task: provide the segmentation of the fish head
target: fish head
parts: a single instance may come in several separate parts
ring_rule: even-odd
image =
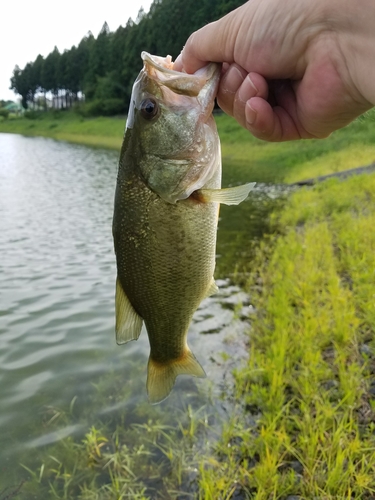
[[[128,147],[133,148],[133,158],[137,157],[137,167],[140,175],[148,187],[170,204],[188,198],[194,191],[203,187],[212,179],[221,175],[220,143],[212,113],[220,75],[220,65],[212,62],[192,75],[174,70],[171,56],[159,57],[142,52],[144,66],[134,83],[126,128],[132,132]]]

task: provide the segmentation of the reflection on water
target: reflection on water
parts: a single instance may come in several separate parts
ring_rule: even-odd
[[[47,139],[0,134],[0,456],[0,488],[18,484],[29,476],[19,463],[39,465],[47,446],[71,435],[81,439],[91,426],[104,421],[109,428],[121,422],[124,427],[146,422],[151,416],[168,414],[171,426],[177,426],[180,417],[188,407],[199,408],[208,404],[208,411],[219,419],[225,416],[226,406],[217,399],[225,388],[228,378],[223,379],[223,365],[230,369],[245,353],[243,332],[249,327],[246,321],[234,320],[233,309],[238,310],[237,318],[248,317],[249,300],[227,281],[221,280],[221,295],[206,299],[197,313],[189,333],[189,343],[207,372],[208,379],[179,378],[170,398],[157,407],[150,407],[146,400],[146,367],[149,350],[147,336],[143,333],[138,341],[119,348],[115,343],[114,328],[114,298],[115,264],[112,244],[111,225],[118,154],[114,152],[97,150]],[[219,245],[220,259],[219,272],[223,276],[230,267],[229,258],[239,258],[238,242],[233,246],[234,235],[249,239],[249,228],[254,211],[248,202],[239,207],[241,219],[232,224],[226,220],[231,211],[222,211]],[[229,357],[233,362],[223,363]]]

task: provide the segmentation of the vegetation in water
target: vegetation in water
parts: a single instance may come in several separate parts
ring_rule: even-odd
[[[22,498],[41,498],[101,500],[112,499],[173,499],[178,492],[179,498],[191,498],[198,490],[197,476],[199,463],[202,457],[217,439],[219,434],[220,418],[208,396],[206,405],[202,406],[202,395],[185,394],[185,400],[181,405],[177,394],[173,394],[168,405],[151,406],[147,402],[134,406],[128,403],[143,381],[139,368],[134,368],[135,384],[124,384],[122,380],[114,380],[112,373],[105,376],[96,383],[92,395],[84,401],[74,398],[67,408],[45,408],[42,417],[46,432],[53,433],[72,425],[80,425],[85,431],[59,441],[45,449],[37,448],[32,458],[28,452],[21,466],[29,480],[22,485]],[[101,409],[111,407],[111,412],[99,417]],[[96,414],[95,424],[90,423]]]

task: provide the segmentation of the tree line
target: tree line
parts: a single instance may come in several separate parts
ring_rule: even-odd
[[[153,54],[163,56],[170,55],[175,59],[189,35],[200,27],[221,17],[244,3],[244,0],[160,0],[154,0],[147,15],[141,8],[135,21],[129,19],[124,27],[120,26],[115,32],[111,32],[106,21],[96,39],[90,31],[75,47],[60,53],[57,47],[45,57],[38,55],[34,62],[29,62],[22,70],[16,65],[11,78],[11,89],[22,96],[22,105],[27,109],[29,105],[47,108],[47,95],[52,95],[54,106],[68,108],[84,98],[84,107],[87,114],[108,115],[126,112],[131,94],[132,85],[142,65],[140,54],[144,50]]]

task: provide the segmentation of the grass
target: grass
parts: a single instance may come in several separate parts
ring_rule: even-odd
[[[125,117],[107,118],[108,117],[86,118],[82,117],[72,112],[55,111],[53,112],[37,114],[34,119],[20,118],[16,118],[0,121],[0,132],[15,133],[31,136],[42,136],[49,137],[74,143],[84,144],[89,146],[120,150],[125,126]]]
[[[67,438],[62,439],[47,447],[25,451],[21,463],[26,481],[20,490],[20,498],[28,500],[35,498],[52,499],[103,500],[122,499],[141,500],[159,499],[173,500],[177,491],[181,498],[191,499],[198,488],[196,478],[199,461],[211,447],[213,436],[217,439],[219,426],[215,430],[210,427],[218,424],[218,415],[209,399],[198,393],[185,395],[182,405],[178,393],[172,394],[167,405],[150,406],[147,402],[135,405],[131,401],[133,396],[143,388],[142,366],[134,365],[132,382],[125,385],[122,378],[110,372],[96,380],[91,393],[72,400],[70,404],[60,408],[45,407],[42,416],[43,432],[50,434],[75,424],[82,428],[81,432]],[[104,408],[113,407],[111,412],[100,416]]]
[[[31,480],[22,488],[23,498],[42,498],[100,500],[115,499],[147,500],[157,498],[173,499],[176,492],[188,498],[192,498],[192,481],[196,475],[194,471],[199,461],[199,455],[206,451],[206,446],[199,443],[198,436],[202,438],[208,426],[204,408],[196,411],[189,406],[186,409],[187,418],[180,416],[180,426],[169,425],[167,416],[155,415],[144,422],[127,426],[119,422],[113,430],[108,425],[98,422],[88,430],[81,440],[66,438],[43,454],[40,467],[22,465],[29,474]]]
[[[375,360],[375,232],[375,175],[353,178],[344,182],[330,181],[309,190],[301,190],[293,195],[282,211],[274,214],[274,223],[278,233],[262,242],[247,285],[258,311],[250,337],[250,356],[248,366],[236,374],[237,400],[244,410],[231,420],[224,430],[214,466],[201,468],[201,499],[232,498],[234,491],[241,492],[244,498],[265,499],[282,499],[292,495],[302,499],[371,499],[375,493],[375,401],[373,393]]]

